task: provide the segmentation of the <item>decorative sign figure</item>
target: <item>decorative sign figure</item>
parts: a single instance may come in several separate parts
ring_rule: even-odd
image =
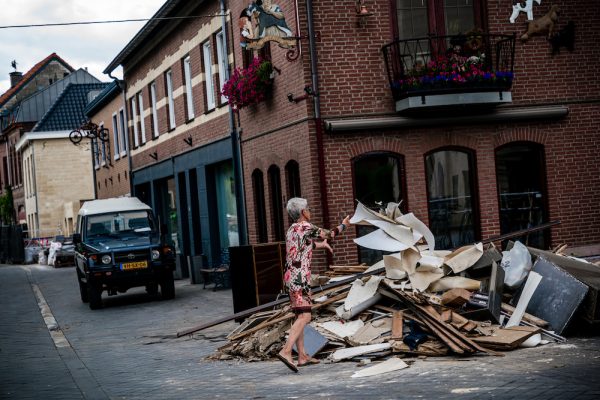
[[[241,45],[247,49],[261,49],[267,42],[274,41],[278,43],[280,47],[287,48],[293,48],[296,43],[296,38],[292,36],[292,32],[285,21],[285,17],[280,7],[276,4],[272,4],[271,0],[256,0],[249,5],[247,9],[242,12],[239,22],[240,34],[242,38]],[[254,23],[254,29],[251,28]]]
[[[553,35],[555,26],[558,21],[558,15],[559,9],[557,5],[552,5],[548,13],[543,16],[528,23],[528,27],[527,32],[522,35],[521,38],[522,41],[527,41],[531,36],[538,35],[547,35],[549,40]]]
[[[513,11],[509,21],[514,24],[516,20],[520,13],[521,12],[527,12],[527,18],[529,21],[533,20],[533,2],[535,1],[539,5],[541,4],[541,0],[525,0],[525,7],[522,6],[520,1],[513,5]]]

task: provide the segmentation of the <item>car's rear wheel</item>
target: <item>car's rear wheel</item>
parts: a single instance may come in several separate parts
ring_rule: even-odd
[[[102,289],[100,285],[94,283],[88,282],[87,287],[89,303],[90,309],[94,310],[102,307]]]
[[[172,271],[164,271],[160,284],[162,298],[166,300],[169,299],[173,299],[175,296],[175,292],[174,279]]]
[[[81,299],[83,303],[88,303],[89,301],[87,285],[82,282],[82,275],[78,268],[76,268],[77,273],[77,277],[79,286]]]

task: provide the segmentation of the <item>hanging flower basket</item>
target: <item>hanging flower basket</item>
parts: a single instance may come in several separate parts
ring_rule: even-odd
[[[259,103],[265,100],[272,90],[273,76],[273,66],[270,61],[258,58],[254,58],[250,65],[246,68],[238,68],[234,70],[230,78],[225,84],[223,88],[222,93],[228,100],[233,109],[237,110],[250,105]]]

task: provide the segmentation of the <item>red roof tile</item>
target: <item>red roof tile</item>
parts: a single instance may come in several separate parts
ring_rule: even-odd
[[[40,71],[49,63],[54,60],[58,61],[66,67],[71,71],[71,72],[75,70],[66,62],[59,56],[55,53],[52,53],[29,70],[16,85],[7,90],[0,98],[0,108],[14,95],[25,86],[26,83],[28,82]]]

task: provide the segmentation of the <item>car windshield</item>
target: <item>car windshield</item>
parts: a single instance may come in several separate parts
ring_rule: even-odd
[[[136,234],[147,235],[151,232],[155,231],[155,224],[151,214],[144,210],[139,211],[127,211],[114,213],[88,216],[87,220],[86,229],[86,235],[88,238],[105,236],[112,236],[130,232]]]

